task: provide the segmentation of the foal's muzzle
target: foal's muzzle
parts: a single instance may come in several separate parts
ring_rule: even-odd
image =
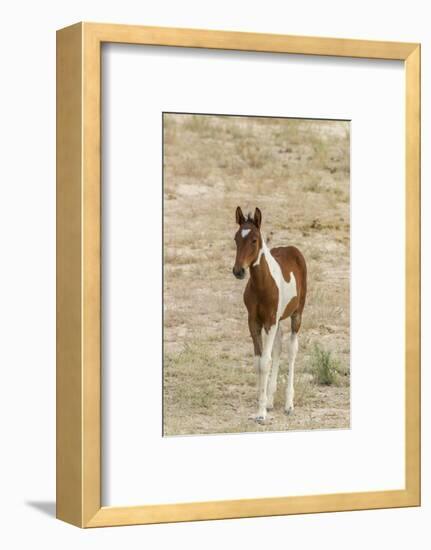
[[[233,271],[233,273],[236,278],[242,280],[240,279],[244,279],[246,272],[244,268],[235,268],[234,266]]]

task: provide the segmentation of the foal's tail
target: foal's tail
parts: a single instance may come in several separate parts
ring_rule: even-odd
[[[295,333],[299,331],[301,325],[302,319],[302,314],[305,306],[307,291],[307,267],[304,256],[297,247],[291,247],[294,248],[295,258],[300,274],[301,274],[300,281],[297,281],[298,301],[298,306],[296,310],[291,317],[291,331]]]
[[[307,266],[304,257],[300,251],[298,250],[299,255],[298,258],[299,261],[298,264],[301,270],[303,276],[302,277],[300,293],[298,310],[302,313],[305,305],[306,300],[307,288]]]

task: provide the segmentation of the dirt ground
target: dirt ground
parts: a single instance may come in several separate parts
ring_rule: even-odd
[[[350,127],[348,122],[292,119],[164,114],[164,435],[224,433],[345,428],[350,426],[350,182]],[[308,266],[308,292],[299,339],[295,384],[295,412],[288,418],[283,411],[287,368],[286,353],[282,354],[275,406],[264,426],[248,418],[257,411],[256,376],[253,364],[253,349],[248,330],[243,294],[247,280],[237,281],[232,274],[235,252],[235,209],[238,204],[246,212],[258,206],[263,214],[262,233],[270,246],[296,245],[303,252]],[[329,385],[318,384],[312,366],[313,350],[316,345],[330,353],[337,366],[336,381]],[[291,323],[284,323],[285,339]]]

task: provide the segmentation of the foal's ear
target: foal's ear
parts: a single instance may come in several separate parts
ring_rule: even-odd
[[[258,229],[260,229],[262,218],[262,214],[259,208],[256,207],[254,215],[254,223]]]
[[[243,225],[241,224],[245,223],[245,218],[242,211],[240,207],[238,206],[236,210],[236,223],[239,225]]]

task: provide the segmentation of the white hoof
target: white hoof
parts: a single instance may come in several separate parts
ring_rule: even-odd
[[[256,414],[258,415],[251,415],[248,420],[252,420],[260,424],[265,424],[266,420],[266,415]]]
[[[285,410],[285,414],[288,415],[292,415],[294,411],[294,406],[292,405],[288,406],[286,406]]]

